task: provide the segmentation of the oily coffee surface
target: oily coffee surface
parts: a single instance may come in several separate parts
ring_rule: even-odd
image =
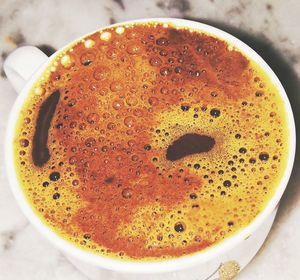
[[[15,164],[23,190],[31,206],[43,221],[59,235],[79,247],[105,256],[125,259],[154,260],[176,257],[197,252],[220,242],[246,226],[262,211],[272,196],[281,177],[286,164],[288,134],[283,102],[276,88],[261,68],[234,47],[215,37],[188,29],[179,29],[169,24],[148,23],[122,26],[106,29],[88,36],[57,55],[32,89],[22,109],[15,134]]]

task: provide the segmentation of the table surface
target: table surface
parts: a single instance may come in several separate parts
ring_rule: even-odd
[[[148,1],[136,0],[84,1],[76,0],[54,1],[22,0],[1,0],[0,11],[0,68],[6,55],[18,46],[25,44],[32,45],[49,45],[57,49],[81,35],[111,23],[138,18],[155,17],[175,17],[192,19],[213,25],[231,33],[244,41],[257,51],[270,65],[283,83],[292,104],[298,127],[300,120],[300,38],[299,26],[300,0],[279,1],[241,0],[237,1],[223,0],[158,0]],[[0,79],[0,171],[0,280],[13,280],[17,279],[28,280],[87,280],[62,254],[40,235],[26,219],[18,207],[10,190],[4,168],[3,144],[8,115],[16,96],[2,71]],[[236,279],[241,280],[257,279],[288,280],[300,279],[299,267],[300,251],[300,229],[298,225],[300,218],[300,154],[298,150],[294,171],[284,196],[274,225],[264,245],[252,262],[240,274]]]

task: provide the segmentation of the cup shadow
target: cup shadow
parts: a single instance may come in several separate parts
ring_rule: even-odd
[[[281,82],[286,91],[291,104],[294,115],[296,128],[296,138],[300,140],[300,77],[298,77],[292,66],[276,48],[276,46],[262,34],[258,35],[251,34],[222,22],[211,20],[196,18],[187,18],[185,19],[196,21],[214,26],[231,34],[243,41],[258,53],[268,64],[273,70]],[[276,230],[276,224],[279,224],[284,221],[285,217],[290,214],[292,210],[296,207],[297,203],[300,199],[300,186],[299,188],[300,180],[300,148],[298,144],[296,148],[295,162],[291,177],[282,199],[274,225],[274,229]]]

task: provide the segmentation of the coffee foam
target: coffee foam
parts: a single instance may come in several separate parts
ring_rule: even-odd
[[[283,103],[278,92],[261,68],[221,40],[184,29],[178,30],[170,26],[139,24],[107,29],[91,35],[60,54],[44,73],[44,78],[33,87],[32,92],[22,110],[16,131],[15,144],[15,160],[23,190],[32,206],[44,222],[64,238],[84,249],[107,256],[121,258],[156,259],[176,257],[197,252],[220,242],[246,226],[260,213],[273,194],[285,167],[287,150],[287,128]],[[48,147],[51,156],[48,162],[40,167],[33,164],[32,158],[33,140],[40,106],[58,89],[61,94],[49,128]],[[209,151],[185,156],[173,161],[166,159],[167,148],[186,133],[212,137],[215,143]]]

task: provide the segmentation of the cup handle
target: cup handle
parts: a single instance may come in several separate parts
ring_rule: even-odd
[[[37,48],[32,46],[25,46],[17,49],[10,54],[5,60],[3,65],[4,71],[9,81],[18,94],[20,93],[26,83],[30,78],[43,63],[48,59],[47,55]]]

